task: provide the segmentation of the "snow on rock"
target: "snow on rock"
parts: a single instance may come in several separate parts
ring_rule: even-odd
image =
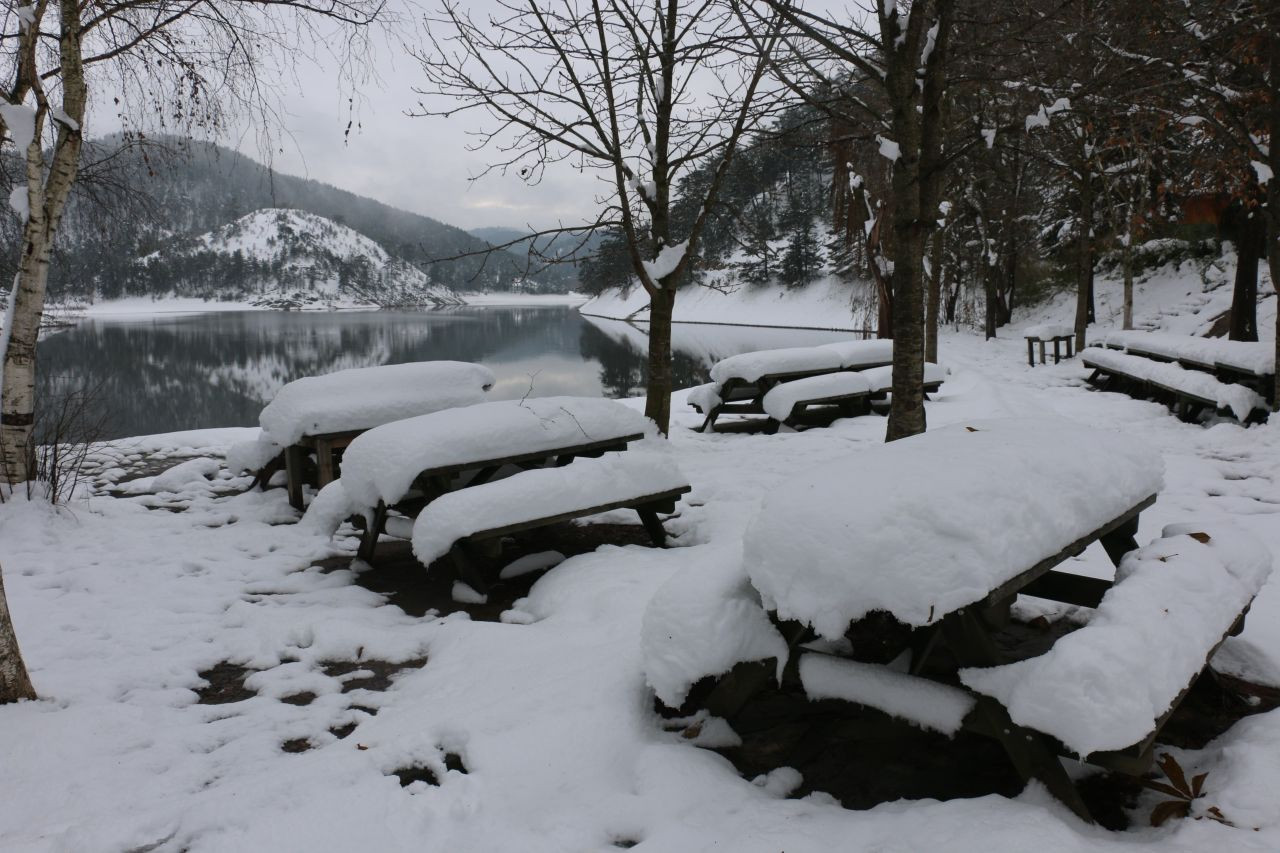
[[[384,424],[356,437],[343,454],[342,479],[356,505],[373,508],[380,499],[389,505],[402,499],[419,473],[428,469],[465,465],[501,457],[544,452],[576,445],[613,440],[646,433],[652,424],[642,414],[613,400],[578,397],[548,397],[523,400],[494,401],[461,408],[454,408]]]
[[[220,467],[219,462],[214,459],[199,457],[175,465],[154,478],[151,485],[154,492],[178,492],[193,483],[203,482],[216,475]]]
[[[838,370],[843,367],[839,351],[820,347],[791,347],[743,353],[724,359],[714,365],[710,371],[711,380],[721,385],[732,378],[754,383],[762,376],[779,374]]]
[[[707,413],[723,402],[718,392],[718,387],[716,383],[708,383],[690,389],[686,396],[686,401],[691,405],[697,407],[702,413]]]
[[[228,469],[234,473],[249,471],[257,472],[283,451],[283,447],[260,432],[253,440],[237,443],[228,448],[226,458]]]
[[[1071,327],[1061,324],[1051,324],[1047,323],[1030,326],[1024,329],[1022,333],[1024,337],[1033,338],[1038,338],[1042,340],[1048,340],[1052,338],[1074,336],[1074,331]]]
[[[949,612],[981,599],[997,586],[1125,512],[1161,489],[1163,463],[1142,441],[1127,435],[1097,431],[1065,420],[1011,419],[954,425],[832,460],[771,490],[747,531],[744,546],[744,566],[767,607],[784,619],[801,620],[829,639],[842,637],[851,621],[883,609],[908,625],[933,624]]]
[[[888,391],[892,389],[892,366],[888,365],[859,371],[860,375],[869,383],[870,388],[873,393]],[[947,369],[934,363],[925,362],[924,367],[924,384],[946,381]]]
[[[839,354],[841,367],[846,368],[861,368],[888,364],[892,362],[893,354],[893,341],[888,339],[843,341],[820,345],[820,348],[834,351]]]
[[[415,416],[483,401],[485,392],[496,380],[491,371],[481,365],[452,361],[429,361],[342,370],[320,376],[308,377],[286,384],[262,411],[259,420],[267,440],[281,446],[292,445],[304,436],[364,429]]]
[[[1255,391],[1243,385],[1221,382],[1210,374],[1197,370],[1188,370],[1176,364],[1156,361],[1142,357],[1105,349],[1092,349],[1081,358],[1086,367],[1097,367],[1170,388],[1211,401],[1220,409],[1227,409],[1240,421],[1246,420],[1255,409],[1266,409],[1265,400]]]
[[[1267,548],[1250,536],[1226,523],[1168,525],[1158,540],[1125,556],[1117,571],[1117,583],[1108,590],[1088,625],[1059,639],[1045,655],[995,668],[961,670],[962,683],[1005,704],[1015,722],[1053,735],[1079,755],[1131,746],[1150,733],[1158,719],[1205,665],[1208,653],[1217,645],[1269,576],[1273,559]]]
[[[414,524],[412,543],[414,554],[426,566],[447,553],[455,542],[477,532],[618,502],[633,500],[688,486],[688,482],[670,458],[653,451],[609,452],[599,458],[580,458],[565,466],[524,471],[503,479],[450,492],[433,500],[422,510]]]
[[[788,655],[787,643],[771,622],[743,572],[737,549],[713,550],[700,545],[707,555],[675,574],[655,592],[645,609],[640,635],[645,679],[661,702],[672,708],[682,705],[692,685],[704,677],[726,674],[736,663],[776,659],[779,677]]]
[[[873,708],[926,729],[952,736],[958,732],[965,717],[975,705],[975,699],[964,690],[893,670],[883,665],[859,662],[816,653],[806,653],[800,658],[799,673],[805,692],[810,699],[840,699]]]
[[[872,389],[866,378],[855,372],[840,372],[797,379],[774,386],[765,395],[762,402],[765,412],[772,418],[780,422],[787,420],[798,403],[851,395],[868,395]]]

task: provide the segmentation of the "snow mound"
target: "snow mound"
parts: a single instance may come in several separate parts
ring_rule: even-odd
[[[820,349],[835,351],[839,355],[842,368],[859,368],[892,363],[893,353],[893,341],[889,339],[874,339],[872,340],[863,340],[845,341],[819,345]]]
[[[958,424],[832,460],[773,489],[747,529],[744,545],[744,567],[766,606],[782,618],[803,621],[829,640],[843,636],[850,622],[882,609],[909,625],[923,626],[986,596],[994,588],[1112,520],[1162,488],[1163,460],[1136,437],[1094,430],[1063,420],[1012,419]]]
[[[788,655],[787,643],[767,617],[757,593],[750,587],[735,549],[708,551],[711,556],[675,574],[658,589],[646,607],[641,626],[641,645],[645,678],[663,704],[675,708],[683,704],[692,685],[704,677],[726,674],[737,663],[776,658],[779,675]]]
[[[806,694],[811,700],[838,699],[874,708],[923,728],[952,736],[960,730],[963,720],[975,704],[975,699],[964,690],[895,671],[885,666],[842,659],[823,654],[807,653],[800,658],[799,673]]]
[[[569,446],[615,440],[646,433],[651,423],[643,415],[613,400],[577,397],[550,397],[516,401],[497,401],[443,410],[378,426],[355,438],[343,454],[342,478],[348,493],[357,505],[368,508],[382,501],[390,505],[402,500],[417,476],[425,470],[482,462],[496,458],[552,451]]]
[[[255,439],[234,444],[227,449],[226,460],[228,468],[232,473],[239,473],[245,471],[258,471],[279,455],[283,451],[283,447],[273,441],[264,434],[260,433]]]
[[[1073,329],[1065,325],[1057,324],[1040,324],[1026,327],[1022,333],[1024,337],[1037,338],[1044,340],[1060,337],[1066,337],[1075,335]]]
[[[709,383],[691,388],[686,396],[687,403],[698,408],[702,413],[708,413],[723,402],[718,392],[718,387],[716,383]]]
[[[962,683],[1003,703],[1016,723],[1051,734],[1082,757],[1097,751],[1127,748],[1143,739],[1180,693],[1204,667],[1207,655],[1221,640],[1270,575],[1272,560],[1269,550],[1254,538],[1227,524],[1166,526],[1160,539],[1125,556],[1119,568],[1115,585],[1106,593],[1089,625],[1063,637],[1042,656],[1004,666],[961,670]]]
[[[259,418],[265,440],[280,446],[292,445],[304,436],[367,429],[398,420],[454,407],[471,405],[483,401],[485,392],[496,380],[491,371],[479,365],[453,361],[430,361],[343,370],[328,374],[300,379],[285,385],[262,411]]]
[[[608,452],[599,458],[580,458],[565,466],[524,471],[497,481],[449,492],[433,500],[422,510],[413,526],[412,545],[415,556],[426,566],[448,553],[455,542],[474,533],[609,504],[629,501],[689,486],[688,482],[671,459],[654,451]]]
[[[801,402],[818,400],[847,395],[870,394],[871,387],[866,378],[856,372],[842,372],[808,377],[779,384],[765,394],[762,403],[765,412],[773,419],[781,422],[790,417],[796,405]]]

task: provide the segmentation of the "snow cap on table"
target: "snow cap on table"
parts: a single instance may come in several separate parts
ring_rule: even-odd
[[[863,340],[843,341],[819,345],[819,348],[836,352],[840,358],[842,368],[856,368],[891,363],[893,356],[893,339],[871,339]]]
[[[293,445],[303,436],[366,429],[401,419],[449,408],[483,402],[485,392],[496,380],[491,371],[480,365],[454,361],[429,361],[342,370],[320,376],[306,377],[284,385],[260,414],[259,422],[269,440],[281,446]]]
[[[858,371],[859,374],[867,380],[872,392],[888,391],[892,389],[892,365],[886,365]],[[947,375],[947,369],[937,364],[926,362],[924,366],[924,383],[944,382]]]
[[[709,413],[712,409],[721,404],[722,400],[717,391],[717,383],[709,383],[691,388],[686,396],[686,401],[689,405],[698,407],[703,413]]]
[[[715,550],[704,547],[708,557],[676,573],[659,588],[646,607],[641,626],[642,664],[646,680],[662,703],[674,709],[683,704],[692,685],[704,677],[726,674],[736,663],[776,659],[779,676],[788,656],[787,642],[769,620],[758,595],[746,580],[736,548]]]
[[[975,703],[973,696],[962,689],[893,670],[884,665],[860,662],[816,653],[804,653],[800,659],[799,675],[806,694],[811,700],[838,699],[874,708],[923,728],[954,737]]]
[[[773,386],[764,396],[762,405],[766,413],[776,421],[784,421],[789,417],[798,402],[816,400],[840,395],[869,394],[872,388],[863,376],[855,372],[838,372],[799,379]]]
[[[444,410],[385,424],[356,437],[343,454],[342,475],[347,492],[355,504],[372,508],[380,499],[390,506],[405,497],[417,475],[425,470],[551,450],[643,434],[651,430],[651,422],[638,412],[610,399],[577,397],[548,397],[491,402]]]
[[[743,549],[746,571],[765,604],[781,618],[802,621],[830,640],[841,637],[851,622],[879,609],[909,625],[923,626],[986,596],[990,591],[1128,511],[1162,487],[1162,458],[1137,438],[1088,428],[1065,420],[1011,419],[958,424],[834,459],[773,489],[748,527]]]
[[[1171,333],[1134,330],[1115,330],[1101,335],[1100,342],[1112,347],[1120,346],[1126,349],[1204,365],[1224,365],[1260,376],[1272,375],[1275,370],[1275,348],[1270,342],[1252,342],[1234,341],[1222,338],[1209,338]]]
[[[234,475],[244,471],[258,471],[283,452],[283,447],[273,441],[264,433],[260,432],[254,440],[235,443],[228,448],[226,456],[227,467]]]
[[[688,486],[687,480],[667,455],[651,450],[605,453],[600,458],[580,458],[565,466],[524,471],[503,479],[447,493],[430,502],[419,514],[413,526],[412,545],[415,556],[426,566],[447,553],[455,542],[477,532],[618,502],[636,499]]]
[[[1023,330],[1023,337],[1038,338],[1042,340],[1047,340],[1058,337],[1065,337],[1074,335],[1073,329],[1065,325],[1045,323],[1047,324],[1032,325]]]
[[[843,366],[839,352],[819,346],[815,347],[798,347],[764,350],[744,353],[726,358],[718,362],[711,368],[710,377],[716,383],[722,385],[731,378],[753,383],[765,375],[827,370],[839,370]]]
[[[1255,409],[1261,410],[1267,408],[1264,398],[1254,390],[1243,385],[1220,381],[1212,375],[1198,370],[1188,370],[1179,365],[1106,349],[1090,350],[1083,358],[1086,367],[1096,367],[1125,374],[1144,381],[1155,383],[1212,401],[1217,408],[1229,410],[1239,421],[1245,421]]]
[[[1081,757],[1097,751],[1128,748],[1145,738],[1181,692],[1204,667],[1208,654],[1222,639],[1268,577],[1273,559],[1267,548],[1251,536],[1225,523],[1173,525],[1165,528],[1160,539],[1123,557],[1115,585],[1106,592],[1090,623],[1060,639],[1042,656],[1002,666],[961,670],[962,683],[1002,702],[1016,723],[1053,735]]]

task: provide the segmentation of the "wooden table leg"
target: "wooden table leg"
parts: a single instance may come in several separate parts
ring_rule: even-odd
[[[643,507],[637,509],[640,519],[654,546],[660,548],[666,547],[666,532],[656,512],[652,508]]]
[[[1056,366],[1060,361],[1060,338],[1055,337],[1053,341],[1053,347],[1055,362]]]
[[[318,488],[322,488],[335,479],[334,450],[331,442],[325,439],[316,438],[315,446],[318,468]]]
[[[1035,367],[1034,354],[1034,343],[1033,339],[1029,337],[1027,341],[1028,363],[1030,367]]]
[[[299,510],[304,509],[303,498],[303,489],[305,473],[306,449],[298,445],[291,445],[285,449],[285,462],[287,477],[288,498],[290,505]]]
[[[1074,348],[1074,337],[1066,337],[1067,353],[1067,358],[1072,358],[1074,354],[1073,350]]]
[[[1040,361],[1041,365],[1046,364],[1046,352],[1045,341],[1041,338],[1038,343],[1039,343],[1039,351]]]

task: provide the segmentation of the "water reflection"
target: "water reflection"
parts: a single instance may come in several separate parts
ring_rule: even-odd
[[[344,368],[437,359],[473,361],[488,365],[499,378],[491,394],[500,399],[563,394],[617,397],[643,394],[646,339],[644,331],[623,322],[584,318],[568,307],[488,307],[426,312],[310,313],[243,312],[90,321],[40,342],[40,399],[51,400],[64,390],[99,387],[111,419],[110,437],[214,426],[254,425],[261,407],[289,380]],[[839,333],[733,327],[677,325],[673,337],[677,388],[706,381],[706,369],[720,357],[753,349],[824,342],[848,336]]]

